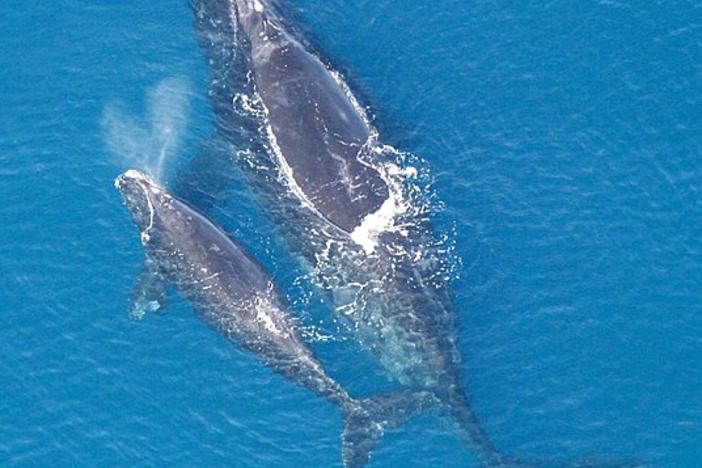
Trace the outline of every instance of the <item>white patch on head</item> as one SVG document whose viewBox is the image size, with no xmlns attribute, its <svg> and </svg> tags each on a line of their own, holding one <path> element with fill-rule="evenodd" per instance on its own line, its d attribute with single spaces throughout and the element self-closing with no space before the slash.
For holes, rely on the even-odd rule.
<svg viewBox="0 0 702 468">
<path fill-rule="evenodd" d="M 262 4 L 259 0 L 255 0 L 253 1 L 253 5 L 254 11 L 256 11 L 258 13 L 262 13 L 264 10 L 264 8 Z"/>
<path fill-rule="evenodd" d="M 130 169 L 123 173 L 126 178 L 138 179 L 142 180 L 146 178 L 146 176 L 140 172 L 134 169 Z"/>
<path fill-rule="evenodd" d="M 270 41 L 264 30 L 259 33 L 262 42 L 255 47 L 252 53 L 252 57 L 255 63 L 261 64 L 268 62 L 275 52 L 282 47 L 286 46 L 286 42 L 282 40 L 278 41 Z"/>
<path fill-rule="evenodd" d="M 129 169 L 123 173 L 122 178 L 143 181 L 154 189 L 157 193 L 161 191 L 158 185 L 150 176 L 139 171 L 134 169 Z"/>
<path fill-rule="evenodd" d="M 149 190 L 153 193 L 159 195 L 162 191 L 162 189 L 150 176 L 133 169 L 128 169 L 123 175 L 124 178 L 137 180 L 142 181 L 147 185 Z"/>
</svg>

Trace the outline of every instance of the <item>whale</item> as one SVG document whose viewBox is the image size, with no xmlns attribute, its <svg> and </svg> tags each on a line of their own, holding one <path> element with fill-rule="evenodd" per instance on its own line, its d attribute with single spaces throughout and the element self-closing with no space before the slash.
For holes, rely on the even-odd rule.
<svg viewBox="0 0 702 468">
<path fill-rule="evenodd" d="M 232 159 L 244 174 L 253 193 L 286 242 L 291 253 L 299 258 L 331 303 L 336 318 L 349 328 L 358 344 L 375 358 L 388 378 L 411 390 L 432 393 L 438 406 L 460 426 L 459 434 L 470 444 L 477 460 L 484 466 L 512 466 L 513 460 L 497 450 L 472 406 L 463 375 L 464 362 L 458 350 L 455 328 L 456 309 L 446 274 L 448 262 L 444 244 L 436 237 L 430 217 L 412 187 L 417 170 L 403 162 L 397 151 L 381 143 L 366 114 L 338 72 L 328 65 L 286 18 L 277 4 L 263 0 L 190 0 L 199 42 L 211 71 L 211 96 L 217 134 L 231 143 Z"/>
<path fill-rule="evenodd" d="M 396 427 L 416 411 L 433 405 L 433 396 L 426 393 L 399 392 L 362 399 L 352 398 L 343 387 L 328 375 L 310 348 L 301 337 L 301 332 L 282 294 L 259 262 L 221 229 L 200 212 L 171 194 L 147 175 L 135 170 L 130 170 L 117 177 L 115 184 L 139 231 L 149 266 L 163 281 L 172 284 L 189 301 L 200 318 L 208 325 L 240 348 L 253 355 L 274 371 L 339 407 L 345 416 L 342 443 L 343 464 L 347 467 L 361 467 L 369 461 L 370 453 L 385 430 Z"/>
</svg>

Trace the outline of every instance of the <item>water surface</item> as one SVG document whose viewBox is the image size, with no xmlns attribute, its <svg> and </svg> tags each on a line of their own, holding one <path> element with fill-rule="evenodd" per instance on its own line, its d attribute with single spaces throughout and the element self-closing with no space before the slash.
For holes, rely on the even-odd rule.
<svg viewBox="0 0 702 468">
<path fill-rule="evenodd" d="M 461 345 L 475 408 L 498 447 L 505 452 L 571 460 L 592 455 L 646 458 L 658 466 L 696 466 L 702 444 L 702 313 L 702 202 L 702 44 L 699 39 L 702 9 L 692 2 L 576 2 L 420 0 L 297 0 L 288 6 L 321 53 L 344 73 L 388 143 L 424 158 L 435 177 L 435 190 L 447 208 L 436 217 L 443 230 L 455 229 L 456 253 L 464 260 L 455 284 Z M 197 45 L 187 2 L 176 0 L 128 3 L 94 0 L 6 1 L 0 26 L 4 54 L 0 55 L 0 305 L 0 463 L 10 466 L 62 465 L 93 466 L 340 466 L 340 412 L 273 373 L 200 324 L 184 301 L 173 295 L 166 314 L 135 323 L 126 316 L 127 297 L 143 256 L 138 237 L 111 182 L 127 163 L 114 156 L 103 125 L 106 107 L 115 106 L 147 130 L 154 126 L 147 94 L 168 78 L 185 83 L 180 96 L 188 102 L 184 132 L 164 171 L 175 174 L 213 129 L 207 97 L 208 71 Z M 325 309 L 298 278 L 300 273 L 239 181 L 235 181 L 217 215 L 269 268 L 301 314 L 315 324 L 324 319 Z M 475 466 L 470 451 L 459 442 L 452 427 L 427 414 L 385 437 L 371 466 Z M 313 343 L 332 374 L 358 395 L 375 390 L 370 364 L 358 359 L 349 342 L 333 340 Z"/>
</svg>

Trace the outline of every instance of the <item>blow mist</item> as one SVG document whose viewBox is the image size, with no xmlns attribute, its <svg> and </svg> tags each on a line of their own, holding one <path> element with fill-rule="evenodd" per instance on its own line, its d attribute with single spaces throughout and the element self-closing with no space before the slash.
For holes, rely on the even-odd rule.
<svg viewBox="0 0 702 468">
<path fill-rule="evenodd" d="M 179 152 L 186 126 L 190 107 L 190 86 L 187 80 L 181 77 L 168 77 L 147 91 L 144 112 L 141 116 L 129 115 L 120 103 L 110 103 L 105 107 L 101 120 L 101 125 L 105 141 L 109 150 L 118 159 L 118 164 L 124 168 L 133 167 L 148 173 L 156 180 L 163 183 L 168 161 Z"/>
<path fill-rule="evenodd" d="M 122 170 L 135 168 L 149 175 L 161 184 L 165 184 L 166 180 L 169 160 L 179 152 L 186 127 L 190 106 L 190 85 L 186 79 L 179 77 L 169 77 L 161 81 L 155 86 L 147 91 L 142 115 L 127 113 L 120 102 L 109 103 L 105 108 L 101 120 L 101 125 L 106 145 L 115 158 L 117 164 Z M 142 270 L 135 282 L 129 304 L 129 318 L 140 320 L 149 312 L 157 311 L 163 307 L 166 301 L 166 286 L 155 273 L 153 264 L 147 260 L 142 266 Z"/>
</svg>

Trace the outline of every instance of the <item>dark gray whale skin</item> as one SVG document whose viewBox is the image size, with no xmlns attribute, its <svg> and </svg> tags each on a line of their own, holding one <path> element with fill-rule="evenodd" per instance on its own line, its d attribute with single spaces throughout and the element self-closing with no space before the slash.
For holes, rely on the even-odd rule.
<svg viewBox="0 0 702 468">
<path fill-rule="evenodd" d="M 278 155 L 289 171 L 288 175 L 310 204 L 325 218 L 347 232 L 352 232 L 367 215 L 379 209 L 388 196 L 387 186 L 376 170 L 363 160 L 363 152 L 367 151 L 371 136 L 370 129 L 340 84 L 318 57 L 310 52 L 287 31 L 275 15 L 269 14 L 264 1 L 236 1 L 236 14 L 241 31 L 248 41 L 250 50 L 250 67 L 256 87 L 267 113 L 271 133 L 279 150 Z"/>
<path fill-rule="evenodd" d="M 205 322 L 248 351 L 254 353 L 275 370 L 342 407 L 352 400 L 339 385 L 328 377 L 296 332 L 297 328 L 280 295 L 262 267 L 218 228 L 197 211 L 172 196 L 145 175 L 131 169 L 116 180 L 116 185 L 140 230 L 147 257 L 162 277 L 176 286 L 193 304 Z"/>
<path fill-rule="evenodd" d="M 430 222 L 421 210 L 397 217 L 396 224 L 407 227 L 404 233 L 386 232 L 379 238 L 375 251 L 369 254 L 348 234 L 388 198 L 388 188 L 378 171 L 367 165 L 366 155 L 381 148 L 375 140 L 375 134 L 346 91 L 282 12 L 276 0 L 190 0 L 197 36 L 211 72 L 210 100 L 216 123 L 216 139 L 221 140 L 245 176 L 254 195 L 286 241 L 290 251 L 314 272 L 319 286 L 328 291 L 339 319 L 348 322 L 361 346 L 375 356 L 389 377 L 411 389 L 429 391 L 441 402 L 440 406 L 456 420 L 482 466 L 526 466 L 498 452 L 474 413 L 462 374 L 463 363 L 456 343 L 455 322 L 456 309 L 445 277 L 447 263 L 444 246 L 437 240 Z M 265 110 L 264 117 L 241 108 L 236 99 L 240 97 L 259 98 Z M 637 462 L 613 463 L 580 462 L 570 466 L 642 466 Z"/>
<path fill-rule="evenodd" d="M 295 38 L 275 6 L 264 0 L 190 0 L 199 40 L 212 73 L 210 94 L 218 134 L 232 145 L 232 154 L 243 141 L 251 142 L 248 158 L 233 157 L 248 180 L 254 194 L 286 240 L 292 252 L 317 273 L 318 282 L 326 287 L 341 320 L 348 322 L 361 346 L 375 356 L 389 377 L 408 388 L 432 393 L 463 429 L 462 433 L 483 466 L 509 466 L 513 461 L 498 452 L 474 413 L 461 374 L 461 359 L 456 344 L 454 322 L 455 308 L 441 272 L 443 261 L 430 224 L 422 217 L 400 220 L 410 226 L 407 237 L 392 232 L 382 236 L 373 255 L 367 253 L 348 235 L 369 213 L 373 213 L 388 197 L 388 188 L 377 170 L 365 165 L 364 154 L 378 144 L 369 137 L 373 132 L 332 74 L 302 40 Z M 242 114 L 233 103 L 240 94 L 259 97 L 265 109 L 265 118 Z M 288 166 L 296 187 L 290 188 Z M 348 187 L 356 194 L 343 199 Z M 420 256 L 396 252 L 423 252 Z"/>
<path fill-rule="evenodd" d="M 341 408 L 345 416 L 342 446 L 344 467 L 362 467 L 369 459 L 370 453 L 385 430 L 399 425 L 414 412 L 423 410 L 435 404 L 433 396 L 427 393 L 402 392 L 365 399 L 353 399 L 343 387 L 328 375 L 301 336 L 296 322 L 289 312 L 286 302 L 263 267 L 240 246 L 198 211 L 173 196 L 147 176 L 131 169 L 118 177 L 115 183 L 140 232 L 147 258 L 153 272 L 174 285 L 191 303 L 202 320 L 235 344 L 254 355 L 270 368 Z"/>
</svg>

